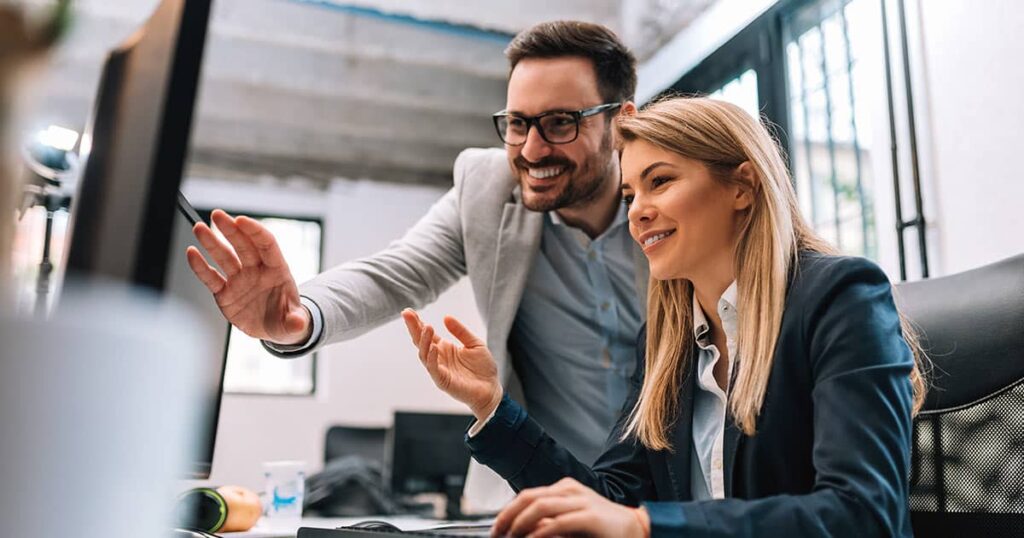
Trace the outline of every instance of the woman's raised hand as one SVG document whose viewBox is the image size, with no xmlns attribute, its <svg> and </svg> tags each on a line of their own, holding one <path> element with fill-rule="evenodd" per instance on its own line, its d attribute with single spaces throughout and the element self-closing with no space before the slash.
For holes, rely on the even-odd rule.
<svg viewBox="0 0 1024 538">
<path fill-rule="evenodd" d="M 444 318 L 445 328 L 457 339 L 458 343 L 441 338 L 431 326 L 423 323 L 416 312 L 407 308 L 401 313 L 413 344 L 417 347 L 420 359 L 436 386 L 457 400 L 467 405 L 477 419 L 486 418 L 497 406 L 503 395 L 496 365 L 484 341 L 473 334 L 455 318 L 448 316 Z"/>
</svg>

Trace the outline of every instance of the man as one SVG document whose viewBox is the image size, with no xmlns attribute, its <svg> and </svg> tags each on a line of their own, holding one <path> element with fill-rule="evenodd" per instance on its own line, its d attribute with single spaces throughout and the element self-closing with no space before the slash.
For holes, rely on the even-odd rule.
<svg viewBox="0 0 1024 538">
<path fill-rule="evenodd" d="M 465 149 L 454 163 L 454 185 L 402 239 L 376 255 L 339 266 L 297 288 L 272 236 L 254 220 L 214 211 L 213 219 L 232 246 L 221 244 L 204 224 L 194 232 L 224 273 L 214 270 L 194 247 L 187 253 L 191 267 L 215 295 L 227 319 L 282 358 L 306 354 L 323 345 L 351 338 L 395 318 L 403 308 L 426 305 L 465 274 L 469 277 L 504 384 L 554 437 L 587 464 L 596 459 L 624 401 L 634 365 L 635 338 L 644 314 L 648 270 L 641 251 L 629 235 L 624 206 L 620 203 L 618 161 L 613 148 L 611 124 L 615 114 L 634 112 L 635 58 L 608 29 L 584 22 L 542 23 L 519 34 L 506 49 L 510 70 L 506 109 L 494 115 L 494 123 L 506 149 Z M 477 507 L 495 508 L 508 494 L 486 500 L 475 469 L 470 474 L 467 495 Z"/>
</svg>

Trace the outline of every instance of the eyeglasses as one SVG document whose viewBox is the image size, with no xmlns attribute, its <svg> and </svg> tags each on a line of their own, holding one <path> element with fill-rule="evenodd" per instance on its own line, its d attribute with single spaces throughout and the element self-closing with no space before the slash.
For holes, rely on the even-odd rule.
<svg viewBox="0 0 1024 538">
<path fill-rule="evenodd" d="M 526 117 L 514 114 L 510 114 L 504 110 L 493 115 L 494 124 L 500 138 L 506 145 L 517 146 L 525 144 L 531 126 L 535 126 L 541 137 L 550 144 L 564 144 L 572 142 L 578 137 L 580 121 L 584 118 L 621 107 L 621 102 L 603 104 L 577 111 L 550 111 L 531 117 Z"/>
</svg>

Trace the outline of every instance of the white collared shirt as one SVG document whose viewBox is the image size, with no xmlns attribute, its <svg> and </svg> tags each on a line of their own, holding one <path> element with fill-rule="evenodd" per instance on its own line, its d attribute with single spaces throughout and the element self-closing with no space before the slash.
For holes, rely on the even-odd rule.
<svg viewBox="0 0 1024 538">
<path fill-rule="evenodd" d="M 720 499 L 725 497 L 723 445 L 726 413 L 728 386 L 725 391 L 720 388 L 713 374 L 715 366 L 722 357 L 720 351 L 709 339 L 710 325 L 695 295 L 693 301 L 693 325 L 694 335 L 699 350 L 696 359 L 697 386 L 694 395 L 692 431 L 691 488 L 693 500 Z M 729 364 L 727 370 L 731 373 L 736 362 L 737 342 L 737 287 L 734 281 L 723 294 L 718 303 L 717 312 L 721 320 L 726 338 Z"/>
</svg>

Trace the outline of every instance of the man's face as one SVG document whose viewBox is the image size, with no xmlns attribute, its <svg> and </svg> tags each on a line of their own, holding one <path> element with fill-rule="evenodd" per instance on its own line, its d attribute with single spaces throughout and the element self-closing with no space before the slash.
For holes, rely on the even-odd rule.
<svg viewBox="0 0 1024 538">
<path fill-rule="evenodd" d="M 612 181 L 616 172 L 612 149 L 611 130 L 607 112 L 581 119 L 577 140 L 565 144 L 550 144 L 541 137 L 534 125 L 530 130 L 524 145 L 506 147 L 509 163 L 521 186 L 524 205 L 532 211 L 548 211 L 562 208 L 583 206 L 598 196 L 605 181 Z M 602 104 L 592 61 L 581 57 L 564 57 L 551 59 L 529 58 L 521 60 L 512 72 L 508 83 L 507 113 L 528 117 L 551 111 L 577 111 Z"/>
</svg>

